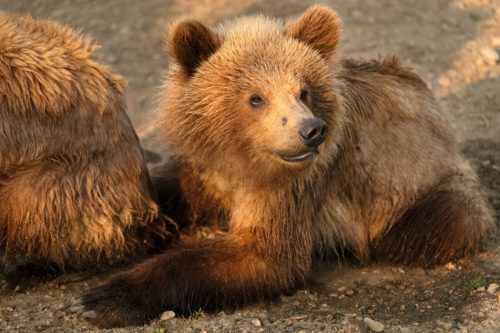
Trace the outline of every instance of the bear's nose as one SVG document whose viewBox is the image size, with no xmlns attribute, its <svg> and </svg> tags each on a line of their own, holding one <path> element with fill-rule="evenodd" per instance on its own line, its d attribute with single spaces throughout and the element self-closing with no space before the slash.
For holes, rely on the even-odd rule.
<svg viewBox="0 0 500 333">
<path fill-rule="evenodd" d="M 324 142 L 326 137 L 327 131 L 327 124 L 323 120 L 316 118 L 310 118 L 305 120 L 304 120 L 300 126 L 298 133 L 300 138 L 307 147 L 317 147 Z"/>
</svg>

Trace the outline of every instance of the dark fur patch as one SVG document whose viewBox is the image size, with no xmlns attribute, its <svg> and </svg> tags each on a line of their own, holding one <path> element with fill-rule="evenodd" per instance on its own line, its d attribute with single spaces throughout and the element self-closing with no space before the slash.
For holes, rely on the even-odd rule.
<svg viewBox="0 0 500 333">
<path fill-rule="evenodd" d="M 186 75 L 190 77 L 194 74 L 197 68 L 201 63 L 209 58 L 219 47 L 221 43 L 220 38 L 200 22 L 195 20 L 186 20 L 176 24 L 170 29 L 170 33 L 167 45 L 167 49 L 169 53 L 183 69 Z"/>
<path fill-rule="evenodd" d="M 207 191 L 197 176 L 189 166 L 185 164 L 172 162 L 174 163 L 168 163 L 158 170 L 153 178 L 153 182 L 156 188 L 159 203 L 164 213 L 174 220 L 182 231 L 187 233 L 201 225 L 217 226 L 221 228 L 227 228 L 228 214 L 221 202 Z"/>
<path fill-rule="evenodd" d="M 483 236 L 482 225 L 475 225 L 474 220 L 482 215 L 477 213 L 477 208 L 468 198 L 458 191 L 438 190 L 424 195 L 405 211 L 398 220 L 373 241 L 373 256 L 375 260 L 391 263 L 430 266 L 475 253 Z"/>
<path fill-rule="evenodd" d="M 10 293 L 14 291 L 18 292 L 33 288 L 34 287 L 41 283 L 49 280 L 57 276 L 62 272 L 59 266 L 46 262 L 37 262 L 33 261 L 18 265 L 10 269 L 7 270 L 4 275 L 5 285 L 1 287 L 0 295 Z"/>
</svg>

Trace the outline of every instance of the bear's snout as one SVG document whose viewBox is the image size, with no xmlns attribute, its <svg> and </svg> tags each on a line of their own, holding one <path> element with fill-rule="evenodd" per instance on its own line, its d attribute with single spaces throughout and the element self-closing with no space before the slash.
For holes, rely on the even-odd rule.
<svg viewBox="0 0 500 333">
<path fill-rule="evenodd" d="M 322 120 L 318 118 L 310 118 L 303 121 L 300 125 L 298 132 L 298 134 L 303 143 L 308 147 L 315 148 L 324 142 L 326 137 L 327 131 L 327 124 Z"/>
</svg>

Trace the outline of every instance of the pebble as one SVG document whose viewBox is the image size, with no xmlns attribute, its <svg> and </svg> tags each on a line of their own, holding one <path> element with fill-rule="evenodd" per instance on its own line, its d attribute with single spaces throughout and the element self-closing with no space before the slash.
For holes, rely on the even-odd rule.
<svg viewBox="0 0 500 333">
<path fill-rule="evenodd" d="M 489 294 L 493 294 L 499 289 L 499 285 L 495 283 L 492 283 L 488 286 L 487 291 Z"/>
<path fill-rule="evenodd" d="M 436 327 L 442 329 L 446 331 L 452 330 L 451 329 L 453 325 L 452 323 L 447 321 L 441 320 L 436 320 Z"/>
<path fill-rule="evenodd" d="M 364 320 L 363 320 L 367 327 L 374 332 L 382 332 L 385 328 L 384 324 L 383 324 L 372 319 L 367 317 L 365 317 Z"/>
<path fill-rule="evenodd" d="M 499 58 L 499 54 L 492 48 L 481 48 L 480 52 L 483 58 L 489 63 L 496 63 L 496 62 Z"/>
<path fill-rule="evenodd" d="M 483 286 L 480 287 L 476 289 L 478 292 L 485 291 L 485 287 Z"/>
<path fill-rule="evenodd" d="M 262 325 L 260 320 L 256 318 L 251 321 L 251 322 L 254 326 L 258 327 L 262 327 L 260 326 Z"/>
<path fill-rule="evenodd" d="M 456 265 L 454 263 L 450 262 L 448 262 L 444 267 L 449 270 L 452 271 L 456 271 L 457 269 Z"/>
<path fill-rule="evenodd" d="M 493 46 L 498 47 L 500 46 L 500 37 L 493 37 L 492 40 Z"/>
<path fill-rule="evenodd" d="M 400 333 L 410 333 L 411 331 L 409 328 L 405 327 L 404 327 L 400 329 Z"/>
<path fill-rule="evenodd" d="M 163 321 L 169 320 L 175 317 L 175 312 L 173 311 L 167 311 L 163 312 L 160 318 L 160 320 L 165 320 Z"/>
</svg>

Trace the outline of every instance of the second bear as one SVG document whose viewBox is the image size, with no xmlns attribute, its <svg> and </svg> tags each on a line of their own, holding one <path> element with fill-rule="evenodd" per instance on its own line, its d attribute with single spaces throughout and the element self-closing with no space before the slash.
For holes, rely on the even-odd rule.
<svg viewBox="0 0 500 333">
<path fill-rule="evenodd" d="M 124 97 L 124 80 L 96 61 L 92 54 L 97 47 L 69 29 L 54 23 L 34 20 L 29 17 L 18 18 L 0 13 L 0 253 L 8 263 L 32 263 L 65 269 L 82 269 L 111 263 L 155 248 L 169 237 L 169 230 L 175 230 L 169 219 L 162 215 L 157 204 L 138 139 L 125 112 Z"/>
</svg>

